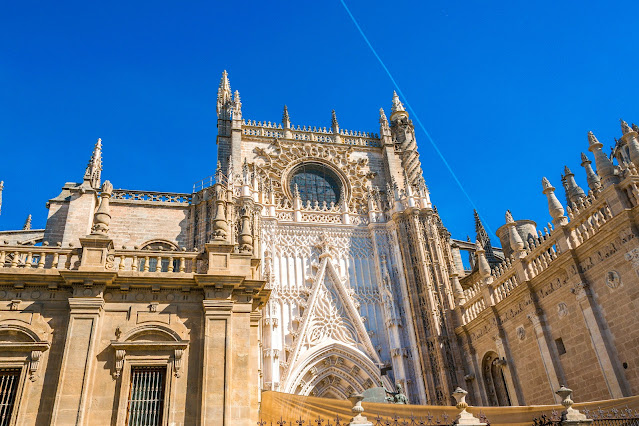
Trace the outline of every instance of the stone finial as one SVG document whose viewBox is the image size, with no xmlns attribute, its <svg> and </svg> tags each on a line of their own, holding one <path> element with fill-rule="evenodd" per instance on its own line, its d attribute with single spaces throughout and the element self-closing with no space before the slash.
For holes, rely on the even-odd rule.
<svg viewBox="0 0 639 426">
<path fill-rule="evenodd" d="M 333 133 L 335 134 L 339 134 L 339 124 L 337 119 L 335 110 L 332 110 L 331 127 Z"/>
<path fill-rule="evenodd" d="M 105 236 L 108 234 L 111 217 L 110 213 L 109 202 L 113 190 L 113 186 L 108 180 L 103 183 L 100 198 L 100 204 L 94 216 L 93 224 L 91 235 Z"/>
<path fill-rule="evenodd" d="M 621 140 L 627 144 L 629 156 L 631 161 L 635 167 L 639 167 L 639 134 L 624 121 L 620 119 L 623 135 Z"/>
<path fill-rule="evenodd" d="M 506 212 L 506 224 L 508 225 L 509 239 L 509 243 L 513 253 L 523 252 L 524 248 L 524 242 L 516 228 L 516 224 L 510 211 L 508 209 Z"/>
<path fill-rule="evenodd" d="M 599 176 L 595 172 L 591 165 L 591 162 L 585 153 L 581 153 L 581 161 L 582 159 L 581 166 L 585 168 L 587 179 L 588 187 L 593 191 L 597 191 L 601 188 L 601 184 Z"/>
<path fill-rule="evenodd" d="M 364 409 L 361 404 L 364 398 L 364 396 L 360 394 L 352 394 L 348 399 L 353 405 L 352 409 L 351 409 L 353 413 L 353 417 L 350 422 L 350 425 L 371 425 L 371 422 L 368 421 L 366 417 L 363 416 Z"/>
<path fill-rule="evenodd" d="M 27 217 L 27 218 L 23 227 L 23 230 L 30 230 L 32 225 L 32 216 L 30 213 Z"/>
<path fill-rule="evenodd" d="M 476 426 L 482 426 L 487 424 L 483 423 L 477 418 L 466 410 L 469 406 L 465 399 L 468 393 L 468 392 L 461 388 L 457 387 L 452 395 L 455 399 L 456 403 L 455 407 L 461 411 L 458 415 L 456 423 L 457 425 Z"/>
<path fill-rule="evenodd" d="M 243 253 L 249 253 L 253 251 L 253 237 L 251 232 L 250 221 L 250 207 L 245 205 L 241 207 L 240 212 L 240 231 L 238 241 L 239 247 L 239 251 Z"/>
<path fill-rule="evenodd" d="M 601 144 L 592 132 L 588 132 L 589 149 L 594 155 L 598 173 L 604 182 L 604 187 L 616 182 L 616 170 L 611 160 L 602 150 L 603 144 Z"/>
<path fill-rule="evenodd" d="M 216 212 L 213 220 L 212 235 L 214 241 L 225 241 L 227 237 L 229 229 L 226 217 L 225 191 L 221 182 L 217 179 L 215 187 L 216 198 L 215 202 L 216 206 Z"/>
<path fill-rule="evenodd" d="M 380 108 L 379 113 L 380 117 L 379 120 L 381 126 L 388 126 L 388 120 L 383 109 L 384 108 Z"/>
<path fill-rule="evenodd" d="M 565 176 L 566 192 L 568 197 L 568 201 L 575 204 L 582 198 L 586 196 L 584 190 L 580 187 L 578 185 L 575 180 L 574 175 L 566 165 L 564 170 Z"/>
<path fill-rule="evenodd" d="M 588 418 L 577 410 L 571 407 L 574 403 L 571 398 L 572 390 L 562 385 L 555 393 L 563 399 L 561 403 L 565 409 L 562 413 L 562 421 L 567 422 L 561 424 L 575 424 L 573 425 L 591 424 L 592 420 Z"/>
<path fill-rule="evenodd" d="M 476 250 L 475 254 L 476 254 L 479 270 L 480 276 L 483 278 L 487 278 L 491 275 L 491 271 L 490 266 L 486 258 L 485 252 L 484 248 L 479 239 L 475 243 Z"/>
<path fill-rule="evenodd" d="M 286 105 L 284 105 L 283 113 L 282 118 L 282 124 L 284 129 L 288 129 L 291 127 L 291 123 L 289 114 L 288 109 Z"/>
<path fill-rule="evenodd" d="M 294 186 L 293 197 L 296 199 L 300 199 L 300 193 L 299 188 L 297 183 L 295 183 Z"/>
<path fill-rule="evenodd" d="M 241 120 L 242 118 L 242 111 L 241 109 L 242 105 L 239 92 L 237 89 L 234 94 L 233 116 L 234 121 L 235 120 Z"/>
<path fill-rule="evenodd" d="M 391 111 L 392 113 L 401 112 L 405 112 L 405 109 L 396 92 L 396 91 L 393 92 L 392 107 Z"/>
<path fill-rule="evenodd" d="M 548 202 L 549 211 L 551 216 L 555 221 L 559 221 L 565 219 L 564 213 L 564 209 L 554 193 L 555 189 L 551 184 L 546 177 L 542 178 L 543 193 L 547 196 Z"/>
<path fill-rule="evenodd" d="M 101 140 L 102 139 L 98 138 L 93 150 L 91 158 L 86 168 L 83 180 L 85 184 L 89 185 L 92 188 L 96 189 L 100 188 L 101 182 L 102 160 L 101 152 L 102 150 L 102 145 Z"/>
<path fill-rule="evenodd" d="M 220 82 L 218 90 L 217 105 L 217 112 L 218 118 L 228 118 L 225 114 L 221 114 L 223 110 L 230 106 L 232 99 L 232 94 L 227 72 L 228 71 L 224 70 Z"/>
<path fill-rule="evenodd" d="M 227 172 L 227 190 L 232 191 L 234 184 L 235 177 L 234 174 L 233 162 L 231 156 L 228 157 L 227 165 L 228 163 Z"/>
<path fill-rule="evenodd" d="M 222 183 L 223 177 L 222 166 L 221 161 L 218 160 L 215 174 L 215 182 L 218 183 Z"/>
<path fill-rule="evenodd" d="M 0 213 L 1 215 L 2 201 L 2 194 L 4 187 L 4 181 L 0 181 Z"/>
</svg>

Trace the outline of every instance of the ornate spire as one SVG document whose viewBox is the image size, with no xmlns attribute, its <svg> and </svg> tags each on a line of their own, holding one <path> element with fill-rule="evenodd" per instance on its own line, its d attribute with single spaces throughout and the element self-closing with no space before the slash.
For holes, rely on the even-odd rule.
<svg viewBox="0 0 639 426">
<path fill-rule="evenodd" d="M 0 181 L 0 213 L 1 215 L 2 201 L 2 193 L 4 186 L 4 181 Z"/>
<path fill-rule="evenodd" d="M 492 263 L 496 262 L 491 243 L 490 238 L 484 227 L 479 215 L 475 209 L 474 211 L 475 228 L 477 241 L 480 241 L 488 259 Z"/>
<path fill-rule="evenodd" d="M 332 115 L 331 124 L 332 132 L 335 134 L 339 134 L 339 124 L 337 119 L 335 110 L 332 110 Z"/>
<path fill-rule="evenodd" d="M 227 72 L 228 71 L 224 70 L 222 76 L 219 86 L 218 90 L 217 105 L 217 110 L 218 118 L 230 118 L 221 113 L 226 107 L 230 106 L 232 99 L 232 94 Z"/>
<path fill-rule="evenodd" d="M 23 227 L 23 230 L 30 230 L 32 225 L 32 216 L 30 213 L 27 218 Z"/>
<path fill-rule="evenodd" d="M 587 156 L 583 153 L 581 153 L 581 161 L 582 159 L 581 165 L 586 171 L 588 187 L 592 190 L 595 191 L 599 190 L 601 187 L 600 179 L 591 166 L 591 162 Z"/>
<path fill-rule="evenodd" d="M 633 129 L 629 126 L 627 122 L 622 119 L 620 119 L 620 121 L 622 133 L 624 135 L 633 131 Z"/>
<path fill-rule="evenodd" d="M 393 92 L 392 107 L 391 111 L 392 113 L 401 112 L 405 112 L 405 109 L 396 92 L 396 91 Z"/>
<path fill-rule="evenodd" d="M 286 105 L 284 105 L 284 107 L 282 119 L 282 124 L 284 129 L 289 129 L 291 126 L 291 124 L 288 109 Z"/>
<path fill-rule="evenodd" d="M 574 175 L 566 165 L 564 170 L 565 178 L 566 190 L 567 196 L 567 200 L 570 204 L 574 204 L 578 202 L 578 200 L 586 195 L 583 189 L 578 186 L 575 180 Z"/>
<path fill-rule="evenodd" d="M 98 138 L 93 150 L 91 158 L 87 166 L 83 180 L 92 188 L 97 189 L 100 187 L 101 182 L 102 160 L 101 156 L 102 146 L 101 140 L 102 139 Z"/>
<path fill-rule="evenodd" d="M 555 189 L 551 184 L 546 177 L 542 178 L 543 193 L 547 196 L 548 204 L 549 211 L 551 216 L 557 224 L 557 222 L 565 220 L 564 209 L 554 193 Z"/>
<path fill-rule="evenodd" d="M 234 94 L 233 118 L 235 120 L 241 120 L 242 118 L 242 113 L 241 109 L 242 105 L 240 98 L 240 95 L 238 90 L 236 90 Z"/>
<path fill-rule="evenodd" d="M 598 173 L 604 182 L 604 186 L 606 186 L 614 181 L 616 177 L 615 174 L 615 168 L 609 157 L 602 151 L 603 145 L 600 143 L 592 132 L 588 132 L 589 149 L 594 155 Z"/>
</svg>

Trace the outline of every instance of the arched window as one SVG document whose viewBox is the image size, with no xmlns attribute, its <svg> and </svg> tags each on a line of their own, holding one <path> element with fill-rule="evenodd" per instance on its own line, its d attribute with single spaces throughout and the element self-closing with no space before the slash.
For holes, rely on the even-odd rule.
<svg viewBox="0 0 639 426">
<path fill-rule="evenodd" d="M 485 389 L 488 399 L 489 405 L 494 406 L 509 406 L 511 404 L 505 379 L 503 372 L 505 361 L 499 358 L 498 354 L 494 352 L 489 352 L 484 357 L 482 364 L 482 370 Z"/>
<path fill-rule="evenodd" d="M 294 169 L 289 180 L 290 193 L 294 194 L 296 185 L 304 206 L 309 201 L 314 204 L 316 202 L 321 206 L 325 202 L 328 206 L 332 203 L 337 205 L 342 195 L 342 191 L 339 178 L 334 172 L 327 167 L 317 163 L 303 163 Z"/>
</svg>

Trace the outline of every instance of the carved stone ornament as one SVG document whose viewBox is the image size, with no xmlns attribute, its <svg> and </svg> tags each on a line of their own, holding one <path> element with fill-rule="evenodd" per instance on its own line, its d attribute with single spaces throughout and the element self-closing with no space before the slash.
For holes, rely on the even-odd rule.
<svg viewBox="0 0 639 426">
<path fill-rule="evenodd" d="M 523 341 L 526 337 L 526 332 L 524 326 L 521 326 L 517 327 L 516 331 L 518 339 Z"/>
<path fill-rule="evenodd" d="M 621 277 L 617 271 L 612 270 L 606 273 L 606 285 L 611 289 L 616 289 L 622 285 Z"/>
<path fill-rule="evenodd" d="M 366 207 L 366 199 L 367 189 L 376 174 L 369 169 L 367 158 L 356 158 L 352 155 L 353 147 L 349 145 L 345 146 L 336 146 L 306 142 L 302 144 L 275 139 L 269 149 L 255 148 L 256 154 L 265 161 L 261 164 L 256 164 L 256 171 L 264 182 L 271 181 L 276 195 L 292 198 L 287 185 L 290 172 L 303 162 L 314 162 L 326 165 L 332 169 L 340 176 L 350 208 Z"/>
<path fill-rule="evenodd" d="M 560 302 L 557 306 L 558 316 L 561 318 L 565 317 L 569 312 L 568 307 L 568 305 L 564 302 Z"/>
<path fill-rule="evenodd" d="M 634 269 L 637 273 L 639 276 L 639 247 L 638 247 L 631 250 L 625 254 L 625 259 L 629 261 L 632 265 Z"/>
</svg>

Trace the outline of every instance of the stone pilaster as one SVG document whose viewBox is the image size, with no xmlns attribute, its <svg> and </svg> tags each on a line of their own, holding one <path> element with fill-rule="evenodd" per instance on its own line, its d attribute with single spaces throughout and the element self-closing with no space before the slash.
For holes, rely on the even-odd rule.
<svg viewBox="0 0 639 426">
<path fill-rule="evenodd" d="M 64 352 L 60 371 L 52 420 L 51 424 L 80 425 L 87 424 L 87 413 L 90 408 L 90 393 L 93 387 L 93 368 L 96 356 L 94 347 L 98 340 L 100 320 L 103 312 L 104 301 L 100 287 L 74 285 L 74 296 L 82 296 L 69 298 L 69 306 L 70 310 Z"/>
<path fill-rule="evenodd" d="M 553 361 L 553 358 L 557 359 L 559 357 L 552 350 L 546 338 L 541 320 L 536 312 L 531 312 L 527 317 L 532 324 L 535 334 L 536 341 L 538 346 L 544 369 L 547 375 L 551 393 L 553 393 L 556 402 L 560 401 L 555 393 L 553 391 L 559 387 L 559 379 L 562 375 Z"/>
<path fill-rule="evenodd" d="M 611 398 L 619 398 L 630 395 L 626 381 L 623 372 L 619 371 L 619 363 L 613 346 L 607 337 L 606 330 L 602 329 L 597 317 L 596 308 L 588 295 L 587 284 L 583 283 L 577 283 L 572 290 L 576 297 L 577 302 L 583 315 L 585 325 L 592 342 L 592 345 L 607 386 Z"/>
<path fill-rule="evenodd" d="M 203 303 L 204 317 L 204 348 L 202 374 L 202 395 L 201 424 L 217 424 L 225 426 L 231 425 L 230 416 L 232 402 L 229 388 L 225 386 L 230 379 L 232 354 L 231 349 L 231 319 L 233 303 L 230 299 L 208 300 L 204 299 Z"/>
</svg>

